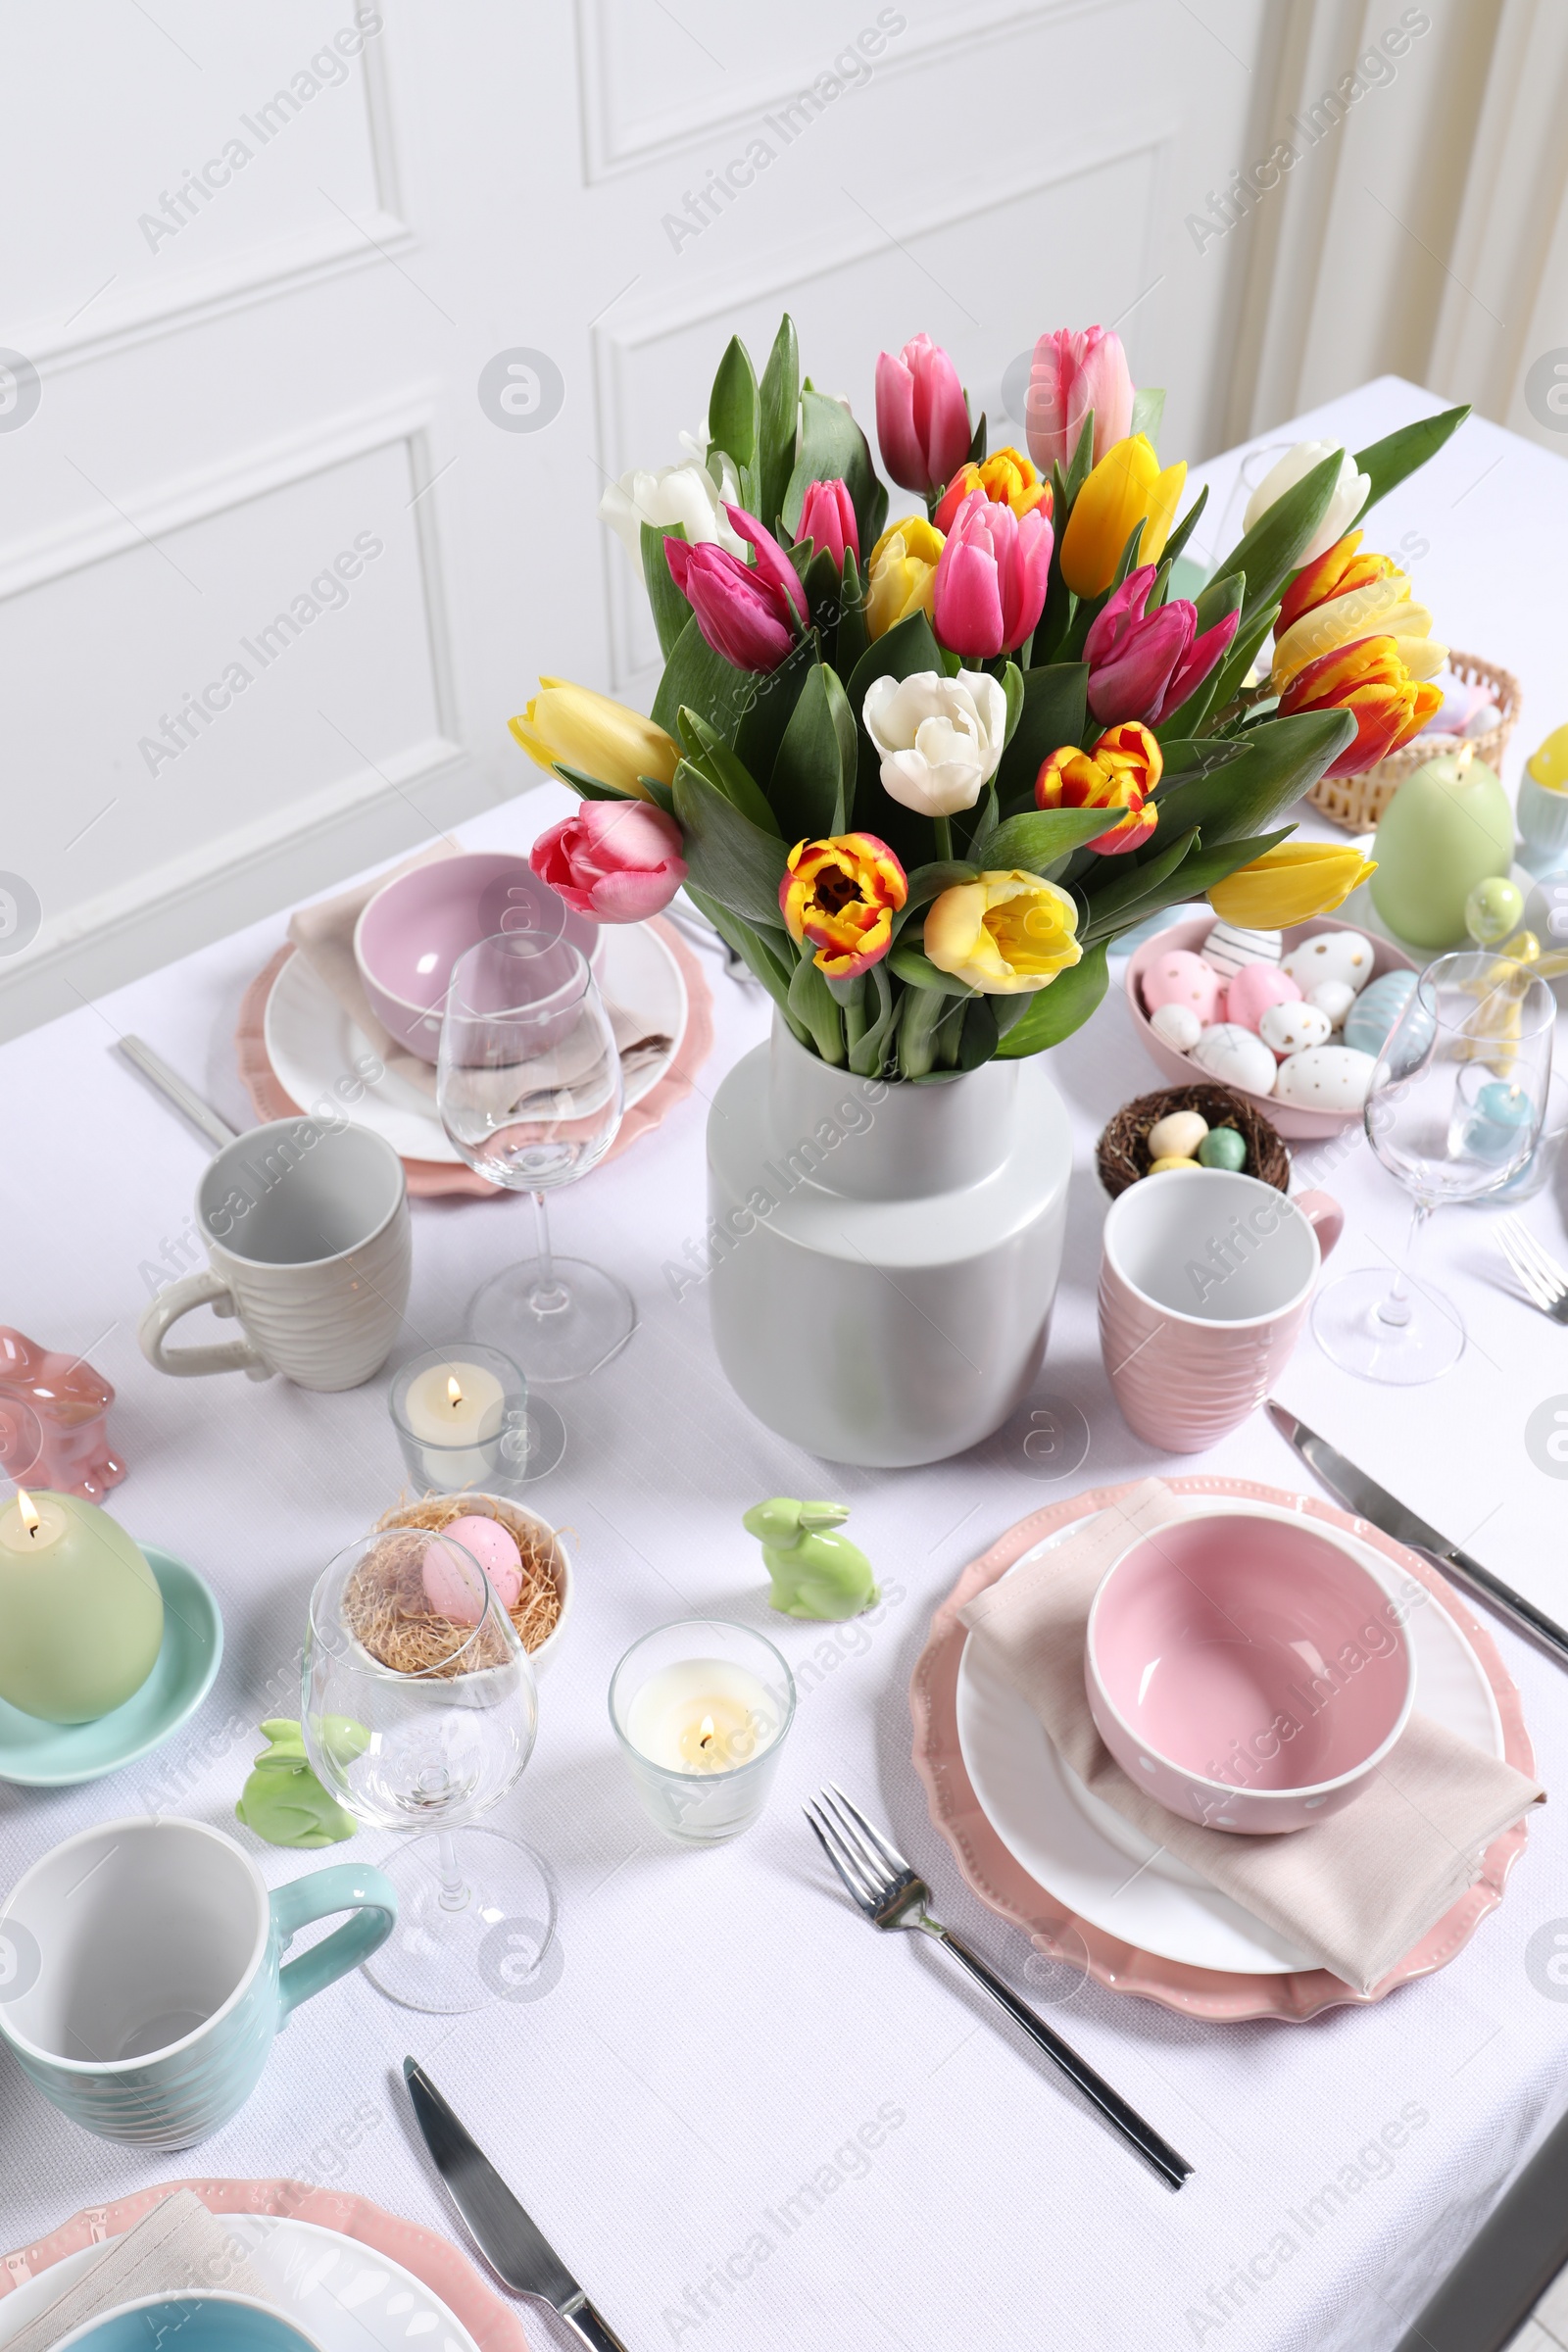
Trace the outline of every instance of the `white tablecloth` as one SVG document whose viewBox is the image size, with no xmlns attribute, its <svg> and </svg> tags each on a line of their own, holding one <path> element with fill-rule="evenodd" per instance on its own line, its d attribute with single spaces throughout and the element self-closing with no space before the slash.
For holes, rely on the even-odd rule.
<svg viewBox="0 0 1568 2352">
<path fill-rule="evenodd" d="M 500 1817 L 539 1844 L 561 1882 L 560 1948 L 534 1999 L 449 2022 L 397 2010 L 356 1977 L 295 2015 L 250 2106 L 193 2158 L 139 2157 L 82 2136 L 0 2058 L 0 2243 L 36 2235 L 73 2209 L 183 2171 L 316 2178 L 445 2229 L 451 2220 L 414 2134 L 397 2070 L 406 2050 L 422 2059 L 629 2344 L 769 2352 L 806 2344 L 974 2352 L 980 2345 L 1376 2351 L 1393 2343 L 1565 2101 L 1568 2006 L 1531 1982 L 1525 1945 L 1567 1902 L 1563 1808 L 1538 1813 L 1505 1903 L 1450 1967 L 1371 2010 L 1339 2010 L 1307 2026 L 1208 2027 L 1062 1980 L 964 1891 L 911 1772 L 907 1682 L 935 1607 L 967 1560 L 1054 1492 L 1019 1463 L 977 1455 L 900 1475 L 824 1469 L 771 1437 L 733 1398 L 711 1354 L 702 1282 L 677 1287 L 662 1270 L 703 1233 L 705 1091 L 766 1028 L 762 1001 L 717 973 L 717 1048 L 694 1097 L 657 1133 L 556 1203 L 559 1242 L 616 1267 L 637 1293 L 642 1327 L 617 1362 L 563 1398 L 570 1451 L 538 1499 L 573 1536 L 580 1589 L 564 1650 L 544 1683 L 536 1757 Z M 308 1592 L 320 1566 L 393 1497 L 402 1477 L 380 1381 L 348 1396 L 154 1374 L 135 1349 L 147 1264 L 184 1226 L 203 1150 L 108 1051 L 121 1030 L 142 1033 L 238 1124 L 251 1120 L 229 1045 L 242 991 L 284 935 L 281 914 L 0 1051 L 6 1147 L 0 1158 L 0 1314 L 43 1342 L 86 1353 L 119 1390 L 113 1429 L 131 1470 L 113 1506 L 131 1530 L 195 1563 L 220 1594 L 228 1643 L 220 1685 L 194 1723 L 149 1763 L 88 1787 L 46 1793 L 0 1787 L 0 1886 L 52 1843 L 95 1820 L 157 1805 L 229 1827 L 261 1716 L 289 1711 Z M 1282 1394 L 1313 1424 L 1559 1616 L 1568 1615 L 1564 1486 L 1532 1465 L 1522 1437 L 1532 1407 L 1568 1387 L 1568 1336 L 1515 1297 L 1482 1211 L 1446 1211 L 1430 1240 L 1474 1342 L 1447 1381 L 1404 1395 L 1351 1381 L 1303 1341 Z M 764 1627 L 801 1674 L 803 1702 L 767 1818 L 735 1845 L 695 1854 L 662 1841 L 642 1816 L 611 1739 L 605 1690 L 620 1650 L 651 1625 L 701 1609 Z M 1529 745 L 1560 718 L 1560 549 L 1568 481 L 1556 458 L 1480 422 L 1376 518 L 1373 545 L 1428 540 L 1414 571 L 1446 635 L 1523 672 Z M 1168 2194 L 937 1953 L 872 1936 L 827 1877 L 798 1805 L 830 1775 L 860 1795 L 931 1876 L 941 1913 L 972 1937 L 1197 2164 L 1181 2195 Z M 1076 1398 L 1094 1433 L 1079 1483 L 1203 1467 L 1294 1486 L 1310 1482 L 1261 1417 L 1201 1458 L 1162 1464 L 1131 1438 L 1112 1406 L 1097 1349 L 1093 1291 L 1103 1203 L 1091 1170 L 1093 1139 L 1117 1103 L 1158 1082 L 1117 1001 L 1053 1058 L 1078 1140 L 1066 1263 L 1042 1388 Z M 889 1596 L 876 1622 L 818 1629 L 772 1617 L 741 1509 L 770 1492 L 842 1494 Z M 475 1281 L 531 1245 L 526 1200 L 418 1202 L 409 1341 L 453 1337 Z M 1349 1214 L 1337 1264 L 1381 1263 L 1401 1245 L 1407 1206 L 1396 1183 L 1352 1146 L 1328 1178 Z M 1552 1792 L 1568 1767 L 1563 1673 L 1500 1630 Z M 1386 380 L 1308 420 L 1355 448 L 1431 403 Z M 552 785 L 464 829 L 468 845 L 521 847 L 565 802 Z M 243 1836 L 273 1885 L 377 1840 L 319 1857 L 280 1853 Z M 1567 1257 L 1560 1193 L 1523 1212 L 1545 1245 Z M 1237 458 L 1210 467 L 1223 505 Z"/>
</svg>

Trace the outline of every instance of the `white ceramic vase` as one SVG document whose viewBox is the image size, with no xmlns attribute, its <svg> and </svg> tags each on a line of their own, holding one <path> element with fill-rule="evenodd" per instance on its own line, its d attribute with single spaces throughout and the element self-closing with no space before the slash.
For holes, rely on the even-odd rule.
<svg viewBox="0 0 1568 2352">
<path fill-rule="evenodd" d="M 776 1017 L 771 1041 L 741 1059 L 717 1090 L 708 1125 L 710 1294 L 715 1347 L 726 1375 L 750 1409 L 781 1436 L 830 1461 L 879 1467 L 917 1466 L 963 1450 L 996 1430 L 1024 1396 L 1043 1352 L 1061 1255 L 1072 1150 L 1066 1113 L 1040 1056 L 989 1063 L 972 1072 L 915 1085 L 856 1077 L 802 1049 Z"/>
</svg>

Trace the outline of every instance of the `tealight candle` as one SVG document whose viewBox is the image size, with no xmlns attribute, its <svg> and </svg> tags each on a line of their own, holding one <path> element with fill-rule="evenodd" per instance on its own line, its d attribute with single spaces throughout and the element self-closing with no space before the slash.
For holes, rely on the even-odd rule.
<svg viewBox="0 0 1568 2352">
<path fill-rule="evenodd" d="M 526 1387 L 520 1370 L 499 1351 L 466 1342 L 448 1348 L 431 1350 L 402 1366 L 394 1378 L 390 1407 L 410 1475 L 424 1491 L 447 1494 L 514 1477 L 516 1454 L 526 1457 Z"/>
<path fill-rule="evenodd" d="M 1501 1080 L 1492 1080 L 1479 1089 L 1464 1132 L 1465 1147 L 1478 1157 L 1496 1160 L 1515 1157 L 1535 1121 L 1535 1105 L 1528 1092 L 1522 1086 Z"/>
<path fill-rule="evenodd" d="M 131 1697 L 150 1675 L 163 1643 L 164 1607 L 161 1590 L 139 1547 L 109 1514 L 83 1497 L 20 1490 L 0 1512 L 0 1697 L 27 1715 L 64 1726 L 94 1722 Z"/>
<path fill-rule="evenodd" d="M 770 1642 L 745 1628 L 718 1620 L 690 1620 L 661 1629 L 633 1645 L 616 1669 L 610 1694 L 611 1716 L 645 1806 L 660 1828 L 690 1842 L 714 1842 L 738 1834 L 754 1822 L 764 1806 L 794 1711 L 795 1690 L 788 1666 Z"/>
</svg>

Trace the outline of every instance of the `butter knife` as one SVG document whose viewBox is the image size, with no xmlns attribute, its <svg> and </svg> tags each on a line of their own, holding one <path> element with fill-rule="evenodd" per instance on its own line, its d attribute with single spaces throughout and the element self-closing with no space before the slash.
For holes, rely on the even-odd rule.
<svg viewBox="0 0 1568 2352">
<path fill-rule="evenodd" d="M 627 2348 L 601 2318 L 537 2227 L 415 2059 L 405 2057 L 404 2073 L 416 2120 L 432 2159 L 453 2203 L 487 2263 L 510 2290 L 547 2302 L 578 2340 L 596 2352 L 627 2352 Z"/>
<path fill-rule="evenodd" d="M 1562 1660 L 1568 1662 L 1568 1632 L 1397 1499 L 1278 1402 L 1269 1398 L 1266 1409 L 1277 1428 L 1327 1490 L 1348 1508 L 1396 1541 L 1431 1558 L 1446 1574 L 1458 1578 Z"/>
</svg>

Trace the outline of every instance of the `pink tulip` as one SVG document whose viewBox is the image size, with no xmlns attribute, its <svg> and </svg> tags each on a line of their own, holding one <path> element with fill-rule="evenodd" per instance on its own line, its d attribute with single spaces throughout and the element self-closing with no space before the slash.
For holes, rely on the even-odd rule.
<svg viewBox="0 0 1568 2352">
<path fill-rule="evenodd" d="M 1129 436 L 1135 393 L 1121 341 L 1114 331 L 1096 326 L 1077 332 L 1064 329 L 1042 335 L 1035 348 L 1026 404 L 1026 430 L 1030 455 L 1048 480 L 1054 463 L 1065 472 L 1074 455 L 1086 413 L 1094 411 L 1093 458 L 1097 464 L 1115 443 Z"/>
<path fill-rule="evenodd" d="M 1138 566 L 1108 599 L 1087 633 L 1083 654 L 1089 667 L 1088 703 L 1093 715 L 1105 727 L 1132 720 L 1151 725 L 1161 723 L 1205 679 L 1233 641 L 1241 615 L 1233 612 L 1200 636 L 1195 604 L 1177 598 L 1149 615 L 1144 609 L 1157 573 L 1154 564 Z"/>
<path fill-rule="evenodd" d="M 666 534 L 663 544 L 671 577 L 691 606 L 707 643 L 735 667 L 759 673 L 772 672 L 788 655 L 808 617 L 805 595 L 790 558 L 760 523 L 742 509 L 726 504 L 725 511 L 735 531 L 753 546 L 757 560 L 751 566 L 711 541 L 693 545 Z"/>
<path fill-rule="evenodd" d="M 842 572 L 846 549 L 859 562 L 859 547 L 857 518 L 850 493 L 842 478 L 811 482 L 805 493 L 796 542 L 809 538 L 817 551 L 829 553 L 837 569 Z"/>
<path fill-rule="evenodd" d="M 956 368 L 947 353 L 922 332 L 906 343 L 897 359 L 880 353 L 876 372 L 877 434 L 884 466 L 901 487 L 926 496 L 940 491 L 967 458 L 972 437 L 967 406 Z"/>
<path fill-rule="evenodd" d="M 572 908 L 603 923 L 632 923 L 657 913 L 668 904 L 686 878 L 687 866 L 680 855 L 684 839 L 674 818 L 644 801 L 585 801 L 575 814 L 539 835 L 529 855 L 533 871 Z"/>
<path fill-rule="evenodd" d="M 933 619 L 938 638 L 947 649 L 971 659 L 986 659 L 1016 649 L 1035 629 L 1045 603 L 1053 545 L 1052 524 L 1041 507 L 1017 517 L 1007 506 L 990 500 L 982 488 L 968 495 L 955 516 L 937 566 L 933 597 Z"/>
</svg>

